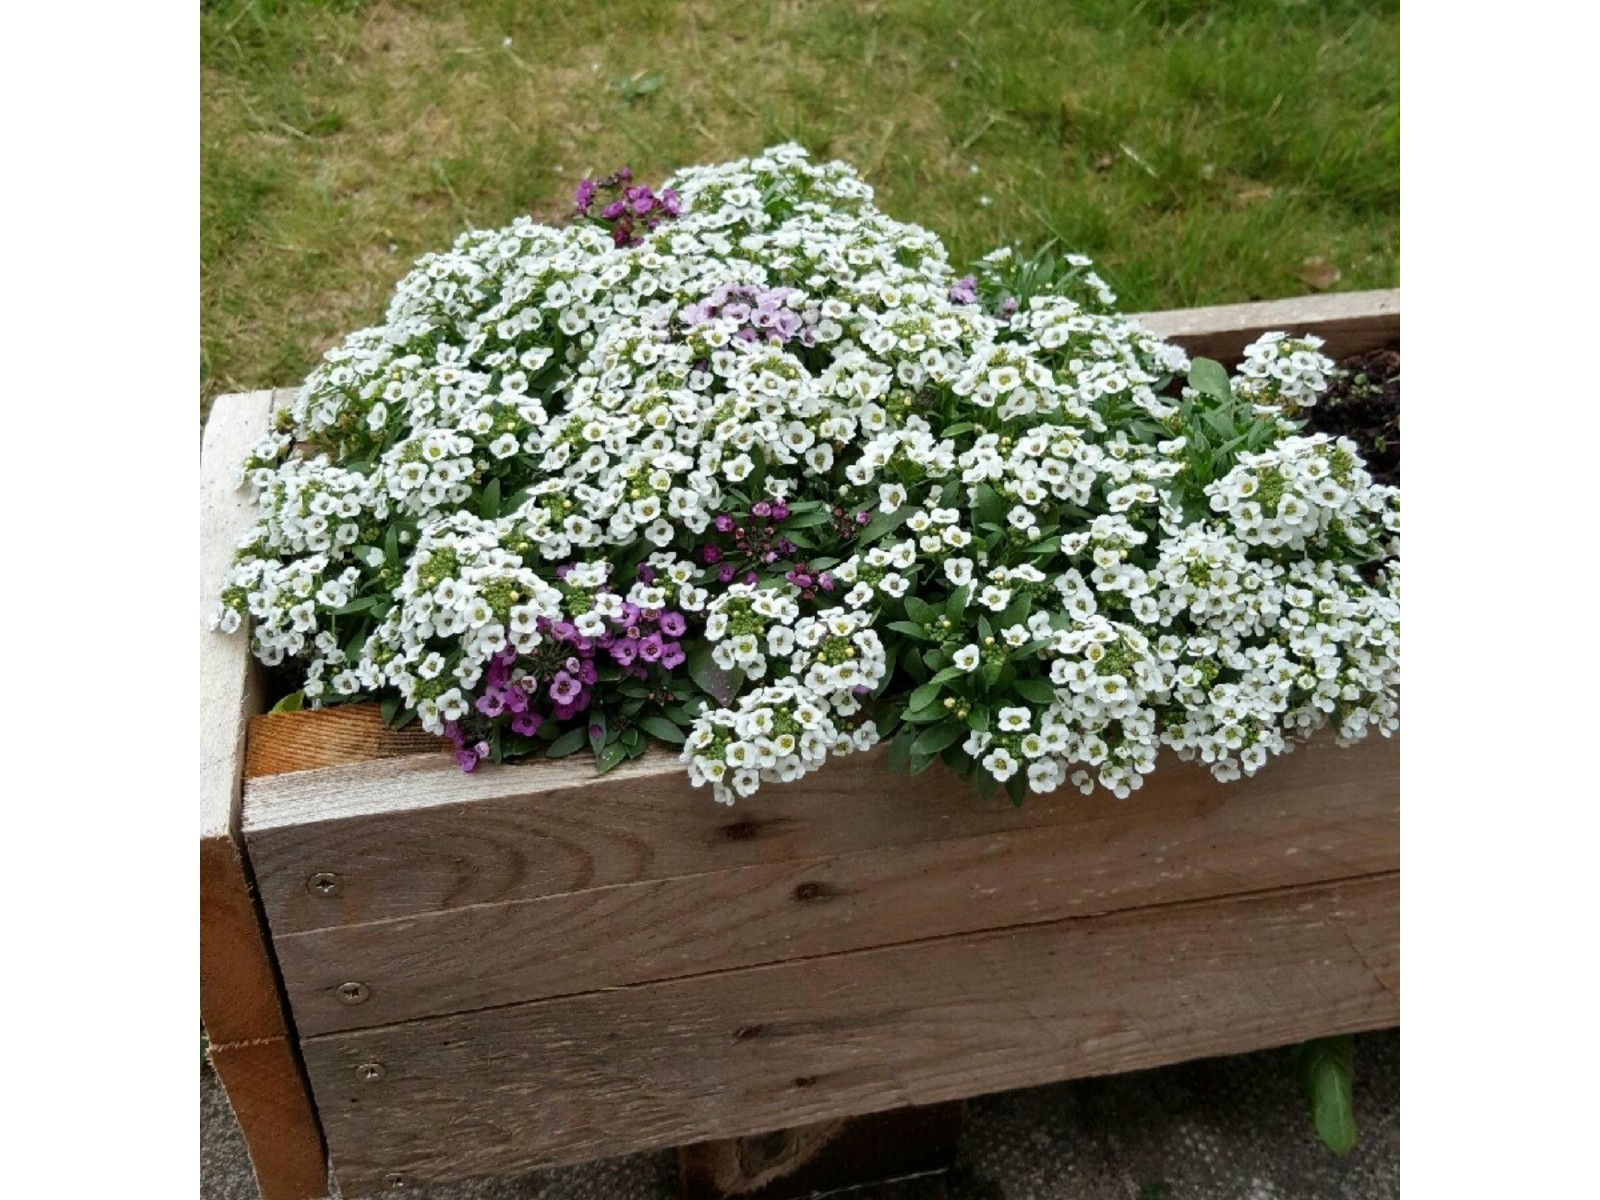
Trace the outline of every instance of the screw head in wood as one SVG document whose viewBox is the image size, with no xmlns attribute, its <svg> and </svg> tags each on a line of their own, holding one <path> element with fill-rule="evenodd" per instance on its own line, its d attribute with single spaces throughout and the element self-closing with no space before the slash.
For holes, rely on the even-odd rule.
<svg viewBox="0 0 1600 1200">
<path fill-rule="evenodd" d="M 308 892 L 318 896 L 330 898 L 338 896 L 342 890 L 342 879 L 338 874 L 327 872 L 319 872 L 310 876 L 306 885 Z"/>
<path fill-rule="evenodd" d="M 342 1001 L 348 1004 L 359 1004 L 364 1002 L 369 998 L 370 992 L 366 985 L 357 981 L 351 981 L 340 985 L 337 990 L 337 994 Z"/>
<path fill-rule="evenodd" d="M 355 1068 L 358 1078 L 364 1081 L 376 1081 L 382 1079 L 386 1074 L 386 1068 L 382 1063 L 374 1062 L 361 1063 Z"/>
<path fill-rule="evenodd" d="M 406 1178 L 403 1174 L 396 1172 L 385 1175 L 384 1179 L 384 1183 L 386 1187 L 398 1189 L 407 1187 L 407 1182 Z"/>
</svg>

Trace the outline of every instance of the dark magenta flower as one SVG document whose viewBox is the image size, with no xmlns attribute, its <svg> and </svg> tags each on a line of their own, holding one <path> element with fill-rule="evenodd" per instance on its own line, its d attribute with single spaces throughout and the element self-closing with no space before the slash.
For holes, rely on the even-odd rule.
<svg viewBox="0 0 1600 1200">
<path fill-rule="evenodd" d="M 667 611 L 662 614 L 659 621 L 660 630 L 671 638 L 681 637 L 686 633 L 687 627 L 686 619 L 681 613 L 674 611 Z"/>
<path fill-rule="evenodd" d="M 529 711 L 519 713 L 512 718 L 511 725 L 512 731 L 519 735 L 527 737 L 535 736 L 542 724 L 543 720 L 539 714 Z"/>
</svg>

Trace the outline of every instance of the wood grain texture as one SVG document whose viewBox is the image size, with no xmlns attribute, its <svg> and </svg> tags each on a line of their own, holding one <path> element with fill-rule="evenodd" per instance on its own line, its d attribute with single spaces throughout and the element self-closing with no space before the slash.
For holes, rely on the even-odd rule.
<svg viewBox="0 0 1600 1200">
<path fill-rule="evenodd" d="M 1398 875 L 1389 874 L 1333 884 L 1091 917 L 593 993 L 308 1040 L 303 1047 L 341 1190 L 348 1196 L 372 1194 L 392 1172 L 412 1182 L 493 1174 L 756 1132 L 1076 1077 L 1146 1068 L 1189 1058 L 1249 1051 L 1323 1035 L 1391 1026 L 1398 1020 Z M 380 1064 L 381 1078 L 362 1078 L 362 1064 Z"/>
<path fill-rule="evenodd" d="M 934 1105 L 906 1107 L 860 1117 L 835 1119 L 799 1127 L 681 1147 L 678 1155 L 680 1200 L 810 1200 L 814 1196 L 946 1170 L 954 1164 L 964 1117 L 965 1103 L 958 1101 Z"/>
<path fill-rule="evenodd" d="M 388 728 L 377 704 L 360 704 L 285 713 L 261 713 L 250 719 L 243 772 L 246 779 L 416 755 L 450 755 L 451 747 L 447 740 L 427 733 L 416 723 L 399 730 Z"/>
<path fill-rule="evenodd" d="M 294 1048 L 287 1038 L 277 1037 L 259 1041 L 211 1047 L 210 1057 L 245 1140 L 262 1200 L 319 1200 L 329 1194 L 327 1159 L 308 1088 L 303 1078 Z"/>
<path fill-rule="evenodd" d="M 1029 824 L 1007 803 L 988 832 L 931 841 L 916 840 L 927 814 L 907 807 L 901 831 L 880 827 L 882 846 L 718 870 L 723 843 L 705 847 L 696 873 L 277 937 L 275 949 L 302 1036 L 363 1027 L 624 985 L 1155 904 L 1318 882 L 1399 869 L 1398 743 L 1377 737 L 1343 751 L 1324 741 L 1288 756 L 1250 780 L 1219 786 L 1200 765 L 1166 761 L 1139 794 L 1123 803 L 1101 793 L 1052 807 L 1053 822 Z M 340 1000 L 338 988 L 351 979 L 367 985 L 369 998 L 356 1006 Z M 684 784 L 677 803 L 686 807 L 704 801 Z M 832 816 L 848 825 L 854 810 L 841 805 Z M 881 791 L 894 786 L 885 768 Z"/>
<path fill-rule="evenodd" d="M 656 750 L 599 778 L 588 764 L 567 760 L 509 765 L 464 776 L 450 760 L 419 756 L 247 781 L 244 805 L 245 834 L 274 936 L 742 867 L 802 862 L 855 852 L 1015 831 L 1155 804 L 1158 796 L 1190 810 L 1230 795 L 1229 788 L 1278 789 L 1291 798 L 1303 783 L 1355 766 L 1326 741 L 1313 741 L 1241 785 L 1220 786 L 1207 775 L 1165 761 L 1147 786 L 1124 803 L 1065 789 L 1014 808 L 1003 795 L 984 802 L 969 783 L 936 766 L 914 782 L 886 770 L 882 748 L 832 761 L 821 771 L 726 808 L 711 801 L 708 792 L 691 788 L 674 754 Z M 332 896 L 309 891 L 306 883 L 316 873 L 336 874 L 342 885 Z"/>
<path fill-rule="evenodd" d="M 1326 340 L 1323 352 L 1336 360 L 1375 349 L 1398 348 L 1400 341 L 1400 291 L 1388 290 L 1328 294 L 1252 303 L 1133 314 L 1134 318 L 1153 332 L 1184 347 L 1192 357 L 1210 357 L 1232 367 L 1240 361 L 1245 347 L 1265 332 L 1282 331 L 1292 334 L 1315 333 Z"/>
</svg>

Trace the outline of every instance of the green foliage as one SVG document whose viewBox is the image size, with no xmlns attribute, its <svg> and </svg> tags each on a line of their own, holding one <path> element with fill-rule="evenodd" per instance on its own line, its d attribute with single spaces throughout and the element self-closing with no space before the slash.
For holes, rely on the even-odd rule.
<svg viewBox="0 0 1600 1200">
<path fill-rule="evenodd" d="M 1353 1108 L 1353 1075 L 1354 1041 L 1350 1035 L 1311 1040 L 1297 1048 L 1294 1057 L 1294 1067 L 1306 1096 L 1317 1133 L 1330 1150 L 1339 1155 L 1348 1154 L 1356 1145 L 1357 1133 Z"/>
</svg>

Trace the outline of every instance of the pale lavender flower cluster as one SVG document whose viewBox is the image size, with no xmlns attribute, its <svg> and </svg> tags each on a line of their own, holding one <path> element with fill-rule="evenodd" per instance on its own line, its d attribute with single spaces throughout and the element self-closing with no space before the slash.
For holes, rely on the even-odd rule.
<svg viewBox="0 0 1600 1200">
<path fill-rule="evenodd" d="M 734 336 L 749 342 L 768 341 L 780 344 L 796 341 L 807 348 L 817 344 L 817 325 L 821 313 L 814 304 L 797 307 L 804 295 L 796 289 L 784 288 L 761 289 L 737 284 L 722 284 L 704 299 L 681 310 L 680 317 L 689 325 L 699 325 L 721 318 L 738 323 Z"/>
</svg>

